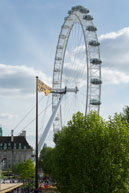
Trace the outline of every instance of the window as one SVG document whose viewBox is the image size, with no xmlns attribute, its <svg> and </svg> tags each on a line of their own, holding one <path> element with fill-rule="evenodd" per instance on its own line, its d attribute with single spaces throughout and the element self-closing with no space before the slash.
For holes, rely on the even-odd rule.
<svg viewBox="0 0 129 193">
<path fill-rule="evenodd" d="M 19 149 L 21 149 L 21 143 L 19 143 Z"/>
<path fill-rule="evenodd" d="M 16 143 L 14 143 L 14 149 L 16 149 Z"/>
<path fill-rule="evenodd" d="M 5 142 L 4 144 L 4 150 L 8 149 L 7 148 L 7 144 Z"/>
<path fill-rule="evenodd" d="M 24 146 L 25 151 L 26 150 L 26 146 Z"/>
<path fill-rule="evenodd" d="M 2 143 L 0 143 L 0 150 L 2 150 Z"/>
<path fill-rule="evenodd" d="M 11 149 L 11 143 L 9 141 L 8 145 L 8 149 Z"/>
</svg>

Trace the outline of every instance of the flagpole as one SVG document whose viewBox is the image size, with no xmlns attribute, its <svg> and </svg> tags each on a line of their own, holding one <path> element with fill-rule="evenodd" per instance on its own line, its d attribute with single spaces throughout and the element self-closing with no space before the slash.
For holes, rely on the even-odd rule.
<svg viewBox="0 0 129 193">
<path fill-rule="evenodd" d="M 36 152 L 35 167 L 35 192 L 38 192 L 38 76 L 36 76 Z"/>
</svg>

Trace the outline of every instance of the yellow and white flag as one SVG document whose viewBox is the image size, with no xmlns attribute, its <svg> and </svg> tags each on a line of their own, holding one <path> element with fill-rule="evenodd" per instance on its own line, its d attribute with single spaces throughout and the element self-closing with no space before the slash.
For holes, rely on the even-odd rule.
<svg viewBox="0 0 129 193">
<path fill-rule="evenodd" d="M 51 94 L 52 88 L 48 86 L 40 80 L 38 78 L 38 91 L 40 92 L 44 92 L 47 97 L 50 92 Z"/>
</svg>

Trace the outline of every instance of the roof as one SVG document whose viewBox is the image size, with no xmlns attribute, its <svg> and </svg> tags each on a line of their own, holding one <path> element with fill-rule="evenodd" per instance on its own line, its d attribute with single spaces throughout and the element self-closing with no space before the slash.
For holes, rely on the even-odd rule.
<svg viewBox="0 0 129 193">
<path fill-rule="evenodd" d="M 12 143 L 11 141 L 11 137 L 9 136 L 0 136 L 0 150 L 3 149 L 9 149 L 7 150 L 12 149 L 32 149 L 32 148 L 28 143 L 25 137 L 23 136 L 13 136 L 14 139 Z"/>
</svg>

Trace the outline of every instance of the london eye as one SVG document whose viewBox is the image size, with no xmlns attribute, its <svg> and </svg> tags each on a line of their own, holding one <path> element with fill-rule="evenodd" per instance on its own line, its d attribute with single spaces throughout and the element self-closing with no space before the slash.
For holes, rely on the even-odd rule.
<svg viewBox="0 0 129 193">
<path fill-rule="evenodd" d="M 53 73 L 53 88 L 56 92 L 60 89 L 66 89 L 65 95 L 63 100 L 60 106 L 53 122 L 53 128 L 54 132 L 56 132 L 66 125 L 69 120 L 71 119 L 73 114 L 79 111 L 85 114 L 89 113 L 91 110 L 96 111 L 99 113 L 101 101 L 101 86 L 102 82 L 101 77 L 101 64 L 102 62 L 100 58 L 100 50 L 99 48 L 100 44 L 98 40 L 96 32 L 97 30 L 93 23 L 93 17 L 89 14 L 89 10 L 81 6 L 75 6 L 68 12 L 68 16 L 64 18 L 64 22 L 61 28 L 56 49 Z M 60 98 L 61 93 L 55 92 L 52 95 L 52 110 L 54 110 Z M 70 88 L 74 88 L 74 92 L 69 91 Z"/>
</svg>

